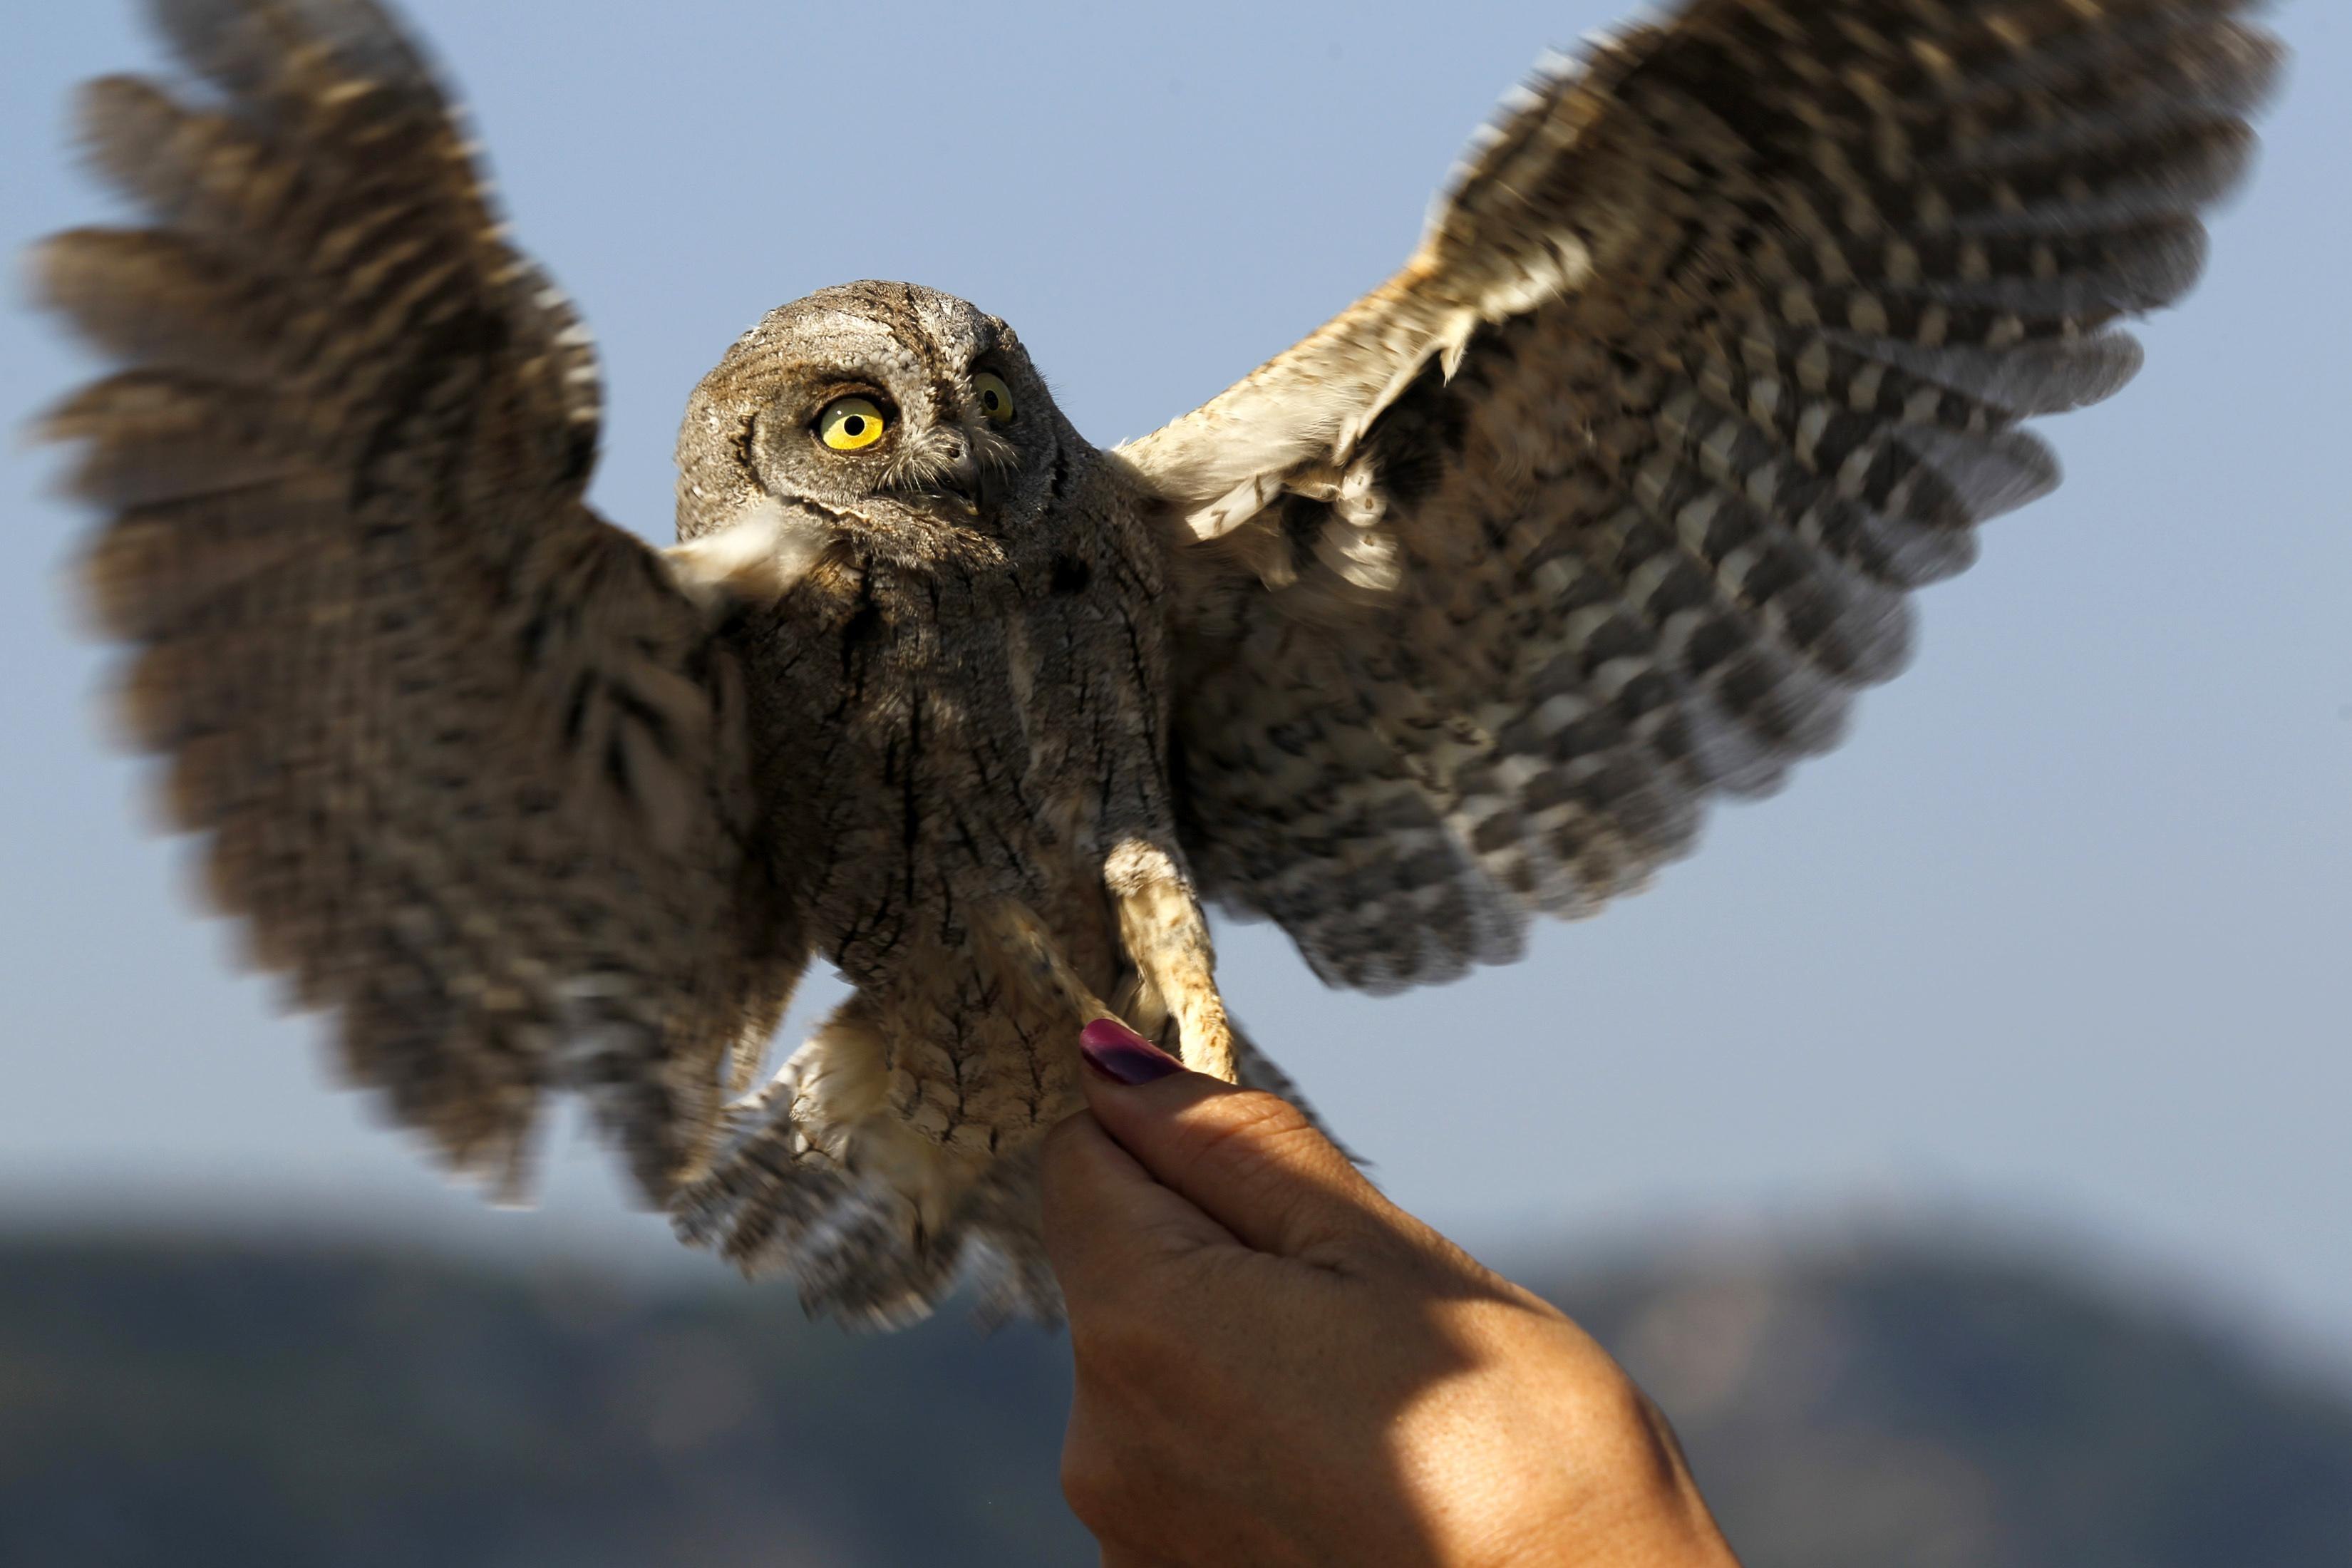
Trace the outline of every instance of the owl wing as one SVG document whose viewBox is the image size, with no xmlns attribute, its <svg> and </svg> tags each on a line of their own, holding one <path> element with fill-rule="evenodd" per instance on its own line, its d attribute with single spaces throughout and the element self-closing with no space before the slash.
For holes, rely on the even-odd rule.
<svg viewBox="0 0 2352 1568">
<path fill-rule="evenodd" d="M 209 890 L 248 921 L 253 957 L 289 976 L 298 1003 L 338 1014 L 343 1063 L 461 1171 L 515 1186 L 545 1090 L 579 1089 L 656 1199 L 694 1165 L 715 1121 L 728 1047 L 771 1026 L 795 970 L 784 921 L 747 873 L 741 719 L 726 645 L 656 552 L 592 513 L 582 499 L 598 441 L 598 380 L 586 334 L 540 271 L 505 245 L 458 121 L 418 55 L 370 0 L 158 0 L 153 12 L 182 60 L 218 91 L 198 103 L 127 78 L 88 89 L 81 121 L 93 164 L 146 211 L 153 227 L 60 235 L 37 257 L 38 287 L 121 368 L 54 412 L 47 433 L 84 447 L 73 488 L 110 514 L 85 561 L 86 587 L 105 631 L 132 646 L 121 705 L 136 744 L 169 755 L 167 808 L 179 827 L 209 834 Z"/>
<path fill-rule="evenodd" d="M 1326 980 L 1377 989 L 1442 979 L 1517 954 L 1529 913 L 1586 914 L 1687 850 L 1709 797 L 1762 791 L 1837 740 L 1856 690 L 1895 674 L 1910 646 L 1909 592 L 1969 563 L 1978 523 L 2050 490 L 2058 468 L 2022 422 L 2109 395 L 2138 368 L 2138 347 L 2114 324 L 2179 297 L 2203 265 L 2201 210 L 2232 185 L 2253 145 L 2247 123 L 2282 56 L 2235 0 L 1698 0 L 1531 86 L 1475 148 L 1414 257 L 1396 278 L 1214 401 L 1121 452 L 1169 506 L 1180 655 L 1173 751 L 1186 845 L 1205 891 L 1286 926 Z"/>
</svg>

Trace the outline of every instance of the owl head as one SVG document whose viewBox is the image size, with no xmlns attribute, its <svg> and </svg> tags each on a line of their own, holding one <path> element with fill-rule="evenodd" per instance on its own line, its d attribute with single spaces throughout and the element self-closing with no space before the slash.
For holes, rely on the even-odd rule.
<svg viewBox="0 0 2352 1568">
<path fill-rule="evenodd" d="M 1010 327 L 963 300 L 918 286 L 864 281 L 826 289 L 774 310 L 736 343 L 694 391 L 678 439 L 678 533 L 681 542 L 700 539 L 780 500 L 881 552 L 922 554 L 941 530 L 968 529 L 1009 540 L 1039 524 L 1052 498 L 1056 464 L 1077 442 Z"/>
</svg>

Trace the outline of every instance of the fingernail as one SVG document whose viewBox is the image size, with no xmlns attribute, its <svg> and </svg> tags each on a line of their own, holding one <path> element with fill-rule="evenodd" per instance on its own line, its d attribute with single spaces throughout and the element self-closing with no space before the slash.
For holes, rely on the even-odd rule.
<svg viewBox="0 0 2352 1568">
<path fill-rule="evenodd" d="M 1181 1071 L 1181 1063 L 1114 1018 L 1097 1018 L 1085 1026 L 1080 1037 L 1082 1055 L 1090 1067 L 1106 1077 L 1125 1086 L 1140 1086 Z"/>
</svg>

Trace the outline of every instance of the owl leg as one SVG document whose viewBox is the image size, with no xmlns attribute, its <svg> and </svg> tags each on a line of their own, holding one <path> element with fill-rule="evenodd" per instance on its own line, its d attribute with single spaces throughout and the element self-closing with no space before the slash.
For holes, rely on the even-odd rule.
<svg viewBox="0 0 2352 1568">
<path fill-rule="evenodd" d="M 1022 994 L 1045 1016 L 1063 1015 L 1068 1018 L 1073 1032 L 1097 1018 L 1119 1016 L 1077 975 L 1042 921 L 1030 910 L 1013 900 L 1003 900 L 982 911 L 979 923 L 986 939 L 982 944 L 983 954 L 994 963 L 1001 980 Z"/>
<path fill-rule="evenodd" d="M 838 1202 L 840 1180 L 854 1173 L 871 1175 L 873 1191 L 896 1193 L 905 1203 L 898 1218 L 908 1234 L 939 1231 L 953 1198 L 957 1176 L 935 1142 L 910 1130 L 890 1104 L 889 1051 L 883 1020 L 872 998 L 858 993 L 824 1019 L 765 1088 L 730 1107 L 730 1136 L 704 1179 L 682 1196 L 677 1210 L 689 1239 L 718 1246 L 730 1258 L 748 1264 L 767 1255 L 791 1262 L 829 1206 Z"/>
<path fill-rule="evenodd" d="M 1118 912 L 1121 938 L 1130 960 L 1178 1023 L 1182 1059 L 1188 1068 L 1230 1082 L 1238 1082 L 1238 1060 L 1234 1034 L 1213 977 L 1214 955 L 1205 921 L 1191 882 L 1168 851 L 1144 839 L 1131 839 L 1118 845 L 1106 862 L 1105 879 Z"/>
</svg>

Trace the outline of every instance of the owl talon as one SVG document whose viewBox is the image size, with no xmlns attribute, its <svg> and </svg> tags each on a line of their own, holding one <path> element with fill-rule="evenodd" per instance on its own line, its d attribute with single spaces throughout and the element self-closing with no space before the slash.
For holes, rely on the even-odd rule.
<svg viewBox="0 0 2352 1568">
<path fill-rule="evenodd" d="M 1218 1079 L 1228 1084 L 1239 1085 L 1238 1055 L 1230 1028 L 1219 1005 L 1213 1024 L 1195 1033 L 1188 1028 L 1181 1037 L 1181 1057 L 1188 1069 Z"/>
<path fill-rule="evenodd" d="M 1142 839 L 1123 842 L 1107 860 L 1104 878 L 1118 907 L 1122 941 L 1142 983 L 1178 1026 L 1179 1055 L 1188 1068 L 1229 1083 L 1238 1083 L 1237 1048 L 1213 975 L 1213 951 L 1196 893 L 1170 852 Z"/>
</svg>

